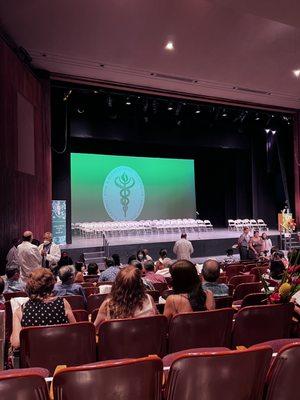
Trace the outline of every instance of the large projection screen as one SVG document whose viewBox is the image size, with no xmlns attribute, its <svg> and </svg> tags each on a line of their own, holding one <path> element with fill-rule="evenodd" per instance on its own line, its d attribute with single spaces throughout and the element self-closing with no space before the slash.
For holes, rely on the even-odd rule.
<svg viewBox="0 0 300 400">
<path fill-rule="evenodd" d="M 72 223 L 83 222 L 118 220 L 133 220 L 191 218 L 195 218 L 196 207 L 195 194 L 194 160 L 140 157 L 118 156 L 91 154 L 71 153 L 71 183 Z"/>
</svg>

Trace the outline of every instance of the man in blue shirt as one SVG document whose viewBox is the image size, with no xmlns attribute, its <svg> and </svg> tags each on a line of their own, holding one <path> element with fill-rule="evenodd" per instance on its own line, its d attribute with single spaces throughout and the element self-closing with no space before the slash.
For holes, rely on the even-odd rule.
<svg viewBox="0 0 300 400">
<path fill-rule="evenodd" d="M 110 257 L 109 257 L 105 259 L 105 264 L 106 270 L 101 273 L 99 278 L 99 282 L 114 282 L 118 273 L 119 273 L 120 269 L 120 267 L 119 266 L 115 266 L 114 259 Z"/>
<path fill-rule="evenodd" d="M 204 290 L 209 290 L 214 293 L 214 297 L 227 296 L 228 296 L 228 292 L 229 290 L 227 285 L 223 283 L 217 283 L 217 281 L 220 275 L 220 269 L 219 264 L 216 260 L 210 259 L 209 259 L 204 262 L 202 270 L 202 280 L 203 278 L 202 286 Z"/>
<path fill-rule="evenodd" d="M 86 305 L 86 298 L 85 293 L 81 285 L 74 283 L 75 277 L 75 270 L 74 266 L 64 266 L 59 269 L 58 274 L 59 278 L 61 281 L 61 283 L 56 283 L 53 290 L 53 294 L 60 297 L 64 296 L 73 295 L 81 295 L 83 298 Z"/>
<path fill-rule="evenodd" d="M 26 286 L 24 282 L 20 279 L 20 267 L 16 264 L 11 264 L 6 267 L 6 275 L 7 279 L 5 283 L 4 293 L 10 293 L 24 291 Z"/>
</svg>

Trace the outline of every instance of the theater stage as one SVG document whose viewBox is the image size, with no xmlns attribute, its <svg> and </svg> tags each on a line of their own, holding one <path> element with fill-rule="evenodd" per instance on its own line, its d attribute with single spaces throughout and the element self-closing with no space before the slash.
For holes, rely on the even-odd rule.
<svg viewBox="0 0 300 400">
<path fill-rule="evenodd" d="M 151 256 L 157 260 L 159 250 L 163 248 L 167 250 L 170 258 L 174 257 L 173 250 L 174 242 L 180 238 L 180 233 L 166 233 L 164 234 L 153 234 L 117 236 L 107 238 L 109 245 L 109 254 L 118 253 L 121 258 L 121 262 L 125 263 L 130 255 L 135 254 L 139 248 L 147 248 Z M 229 231 L 225 229 L 218 228 L 211 231 L 195 233 L 195 232 L 187 233 L 188 239 L 192 242 L 194 249 L 193 258 L 199 258 L 224 255 L 226 250 L 236 243 L 241 232 L 233 231 Z M 72 244 L 62 246 L 76 262 L 82 253 L 97 252 L 101 250 L 102 246 L 102 238 L 84 238 L 80 236 L 73 236 Z M 269 230 L 268 234 L 272 241 L 273 245 L 279 245 L 280 236 L 277 230 Z M 236 249 L 234 253 L 238 253 Z"/>
</svg>

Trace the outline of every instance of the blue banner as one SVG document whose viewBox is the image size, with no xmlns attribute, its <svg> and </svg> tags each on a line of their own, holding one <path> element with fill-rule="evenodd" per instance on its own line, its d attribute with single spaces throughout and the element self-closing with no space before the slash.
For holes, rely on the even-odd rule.
<svg viewBox="0 0 300 400">
<path fill-rule="evenodd" d="M 60 245 L 62 244 L 66 244 L 66 201 L 64 200 L 53 200 L 52 203 L 52 228 L 53 242 Z"/>
</svg>

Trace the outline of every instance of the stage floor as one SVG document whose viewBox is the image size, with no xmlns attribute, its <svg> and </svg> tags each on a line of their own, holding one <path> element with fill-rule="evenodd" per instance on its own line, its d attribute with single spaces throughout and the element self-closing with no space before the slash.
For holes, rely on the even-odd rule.
<svg viewBox="0 0 300 400">
<path fill-rule="evenodd" d="M 108 237 L 107 239 L 110 246 L 129 245 L 137 244 L 142 246 L 148 243 L 155 243 L 174 242 L 180 238 L 180 233 L 167 233 L 163 234 L 156 234 L 132 235 Z M 212 231 L 193 233 L 187 233 L 188 239 L 192 241 L 207 240 L 233 239 L 232 244 L 241 234 L 241 232 L 233 231 L 229 231 L 226 229 L 217 228 Z M 101 238 L 85 238 L 78 236 L 73 236 L 72 240 L 72 244 L 61 246 L 65 249 L 71 249 L 95 247 L 101 246 L 102 240 Z M 268 236 L 275 236 L 279 235 L 278 230 L 268 230 Z"/>
</svg>

